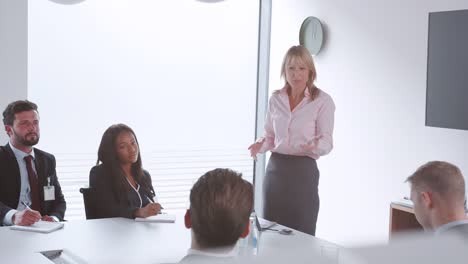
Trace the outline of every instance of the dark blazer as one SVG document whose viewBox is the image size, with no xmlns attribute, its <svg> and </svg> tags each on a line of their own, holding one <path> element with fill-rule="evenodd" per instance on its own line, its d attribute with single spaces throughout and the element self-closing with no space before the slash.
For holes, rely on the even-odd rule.
<svg viewBox="0 0 468 264">
<path fill-rule="evenodd" d="M 40 201 L 40 211 L 41 215 L 55 216 L 63 221 L 66 208 L 66 204 L 56 173 L 56 162 L 54 156 L 38 149 L 34 147 L 35 157 L 34 161 L 39 183 Z M 9 144 L 0 147 L 0 225 L 3 225 L 3 220 L 8 211 L 17 208 L 19 202 L 21 183 L 21 178 L 18 164 L 15 156 Z M 44 186 L 46 186 L 48 176 L 51 180 L 51 185 L 55 186 L 55 200 L 49 201 L 44 201 Z"/>
<path fill-rule="evenodd" d="M 102 164 L 95 166 L 91 169 L 89 179 L 89 187 L 94 191 L 95 202 L 93 208 L 97 218 L 123 217 L 128 218 L 134 218 L 134 211 L 140 208 L 140 199 L 134 190 L 133 191 L 129 185 L 127 192 L 124 196 L 126 198 L 119 201 L 117 193 L 112 182 L 113 178 L 118 176 L 112 174 L 110 170 Z M 142 199 L 142 207 L 146 206 L 148 203 L 153 202 L 151 191 L 154 192 L 152 186 L 149 193 L 140 187 L 139 193 Z M 146 176 L 151 184 L 151 179 L 150 174 L 146 171 L 144 171 L 145 177 Z M 126 181 L 126 179 L 121 179 L 122 181 Z"/>
</svg>

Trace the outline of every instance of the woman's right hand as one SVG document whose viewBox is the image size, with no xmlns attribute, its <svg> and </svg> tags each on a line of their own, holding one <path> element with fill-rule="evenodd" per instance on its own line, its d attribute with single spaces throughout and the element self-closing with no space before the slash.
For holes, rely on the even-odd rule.
<svg viewBox="0 0 468 264">
<path fill-rule="evenodd" d="M 250 154 L 252 158 L 256 161 L 257 159 L 256 155 L 259 153 L 260 149 L 262 146 L 263 142 L 257 142 L 249 146 L 248 150 L 250 150 Z"/>
<path fill-rule="evenodd" d="M 159 203 L 150 203 L 145 206 L 145 207 L 137 209 L 135 213 L 136 218 L 137 217 L 144 218 L 155 215 L 160 213 L 162 207 L 161 206 Z"/>
</svg>

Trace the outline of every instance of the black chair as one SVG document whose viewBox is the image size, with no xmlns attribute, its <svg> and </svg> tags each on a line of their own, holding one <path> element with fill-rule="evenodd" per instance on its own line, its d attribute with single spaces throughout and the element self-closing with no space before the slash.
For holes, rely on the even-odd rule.
<svg viewBox="0 0 468 264">
<path fill-rule="evenodd" d="M 93 188 L 80 188 L 80 193 L 82 193 L 84 202 L 85 209 L 86 219 L 95 219 L 99 218 L 95 207 L 96 201 L 95 203 L 96 197 L 95 192 Z"/>
</svg>

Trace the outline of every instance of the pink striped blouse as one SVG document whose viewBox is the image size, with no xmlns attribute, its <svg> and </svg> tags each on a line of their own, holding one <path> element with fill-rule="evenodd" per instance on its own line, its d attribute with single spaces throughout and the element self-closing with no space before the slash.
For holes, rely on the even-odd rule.
<svg viewBox="0 0 468 264">
<path fill-rule="evenodd" d="M 331 96 L 321 90 L 318 96 L 314 101 L 310 101 L 310 92 L 305 88 L 304 99 L 291 111 L 287 92 L 286 88 L 274 92 L 270 99 L 265 122 L 264 136 L 256 142 L 263 142 L 260 153 L 268 151 L 291 155 L 302 156 L 308 156 L 316 160 L 321 156 L 328 154 L 333 149 L 333 136 L 335 106 Z"/>
</svg>

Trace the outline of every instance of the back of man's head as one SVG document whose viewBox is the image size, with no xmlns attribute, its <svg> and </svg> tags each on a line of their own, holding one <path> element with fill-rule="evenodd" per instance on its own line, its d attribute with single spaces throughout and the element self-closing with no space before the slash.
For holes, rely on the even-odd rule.
<svg viewBox="0 0 468 264">
<path fill-rule="evenodd" d="M 198 179 L 192 188 L 190 195 L 190 210 L 189 214 L 191 225 L 197 244 L 202 248 L 208 248 L 228 246 L 234 245 L 238 239 L 248 227 L 249 218 L 253 205 L 253 188 L 252 184 L 242 179 L 241 174 L 229 169 L 216 169 L 208 172 Z"/>
<path fill-rule="evenodd" d="M 444 204 L 449 204 L 455 206 L 459 206 L 464 204 L 465 196 L 465 183 L 464 178 L 459 168 L 452 164 L 442 161 L 433 161 L 425 164 L 418 168 L 407 180 L 411 185 L 414 190 L 437 193 Z"/>
</svg>

